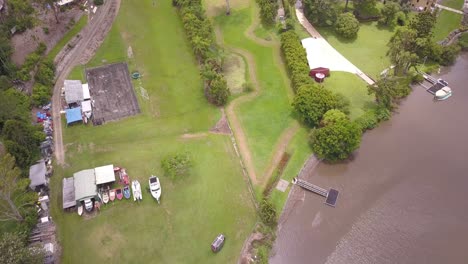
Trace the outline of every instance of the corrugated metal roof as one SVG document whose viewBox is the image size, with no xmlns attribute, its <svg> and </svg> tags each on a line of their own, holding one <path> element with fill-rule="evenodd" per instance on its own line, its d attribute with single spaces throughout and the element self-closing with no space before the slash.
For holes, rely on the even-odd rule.
<svg viewBox="0 0 468 264">
<path fill-rule="evenodd" d="M 74 173 L 73 179 L 74 178 L 75 200 L 75 201 L 79 201 L 97 196 L 97 192 L 96 181 L 94 171 L 93 169 L 86 169 L 88 170 L 84 170 Z"/>
<path fill-rule="evenodd" d="M 64 112 L 66 112 L 66 116 L 67 124 L 69 124 L 74 122 L 81 121 L 82 119 L 81 111 L 81 107 L 77 107 L 77 108 L 68 109 Z"/>
<path fill-rule="evenodd" d="M 97 185 L 112 182 L 116 181 L 115 180 L 114 168 L 113 165 L 105 165 L 107 166 L 96 167 L 95 169 L 96 183 Z"/>
<path fill-rule="evenodd" d="M 65 99 L 68 105 L 69 104 L 83 101 L 83 89 L 82 84 L 80 80 L 66 80 L 64 81 L 65 93 Z"/>
<path fill-rule="evenodd" d="M 75 196 L 74 179 L 75 178 L 72 177 L 68 178 L 64 178 L 63 181 L 63 209 L 69 208 L 75 206 L 76 204 Z"/>
<path fill-rule="evenodd" d="M 30 167 L 29 176 L 29 178 L 31 181 L 30 185 L 29 185 L 31 189 L 33 189 L 38 186 L 45 184 L 46 184 L 46 166 L 44 160 L 40 160 L 38 163 Z"/>
</svg>

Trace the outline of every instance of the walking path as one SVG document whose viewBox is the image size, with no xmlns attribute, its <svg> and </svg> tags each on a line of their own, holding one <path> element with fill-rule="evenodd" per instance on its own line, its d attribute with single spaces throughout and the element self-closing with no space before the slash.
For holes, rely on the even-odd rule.
<svg viewBox="0 0 468 264">
<path fill-rule="evenodd" d="M 355 74 L 370 85 L 375 84 L 374 80 L 364 73 L 330 45 L 310 23 L 305 16 L 302 10 L 296 6 L 296 15 L 300 24 L 303 26 L 312 37 L 307 39 L 302 40 L 303 44 L 306 48 L 310 67 L 315 68 L 320 66 L 330 68 L 330 70 L 351 72 Z"/>
<path fill-rule="evenodd" d="M 91 59 L 109 31 L 119 10 L 121 0 L 114 0 L 112 1 L 105 1 L 104 5 L 101 6 L 85 28 L 80 33 L 81 36 L 79 41 L 75 45 L 67 54 L 63 55 L 64 50 L 55 58 L 61 58 L 56 63 L 56 81 L 53 92 L 52 103 L 52 111 L 54 127 L 54 138 L 55 154 L 58 165 L 65 165 L 65 160 L 60 110 L 62 110 L 61 99 L 61 90 L 65 79 L 73 68 L 78 65 L 87 63 Z"/>
<path fill-rule="evenodd" d="M 464 13 L 460 10 L 455 9 L 445 6 L 437 4 L 435 4 L 436 7 L 442 9 L 450 11 L 456 13 L 461 14 L 463 15 Z"/>
</svg>

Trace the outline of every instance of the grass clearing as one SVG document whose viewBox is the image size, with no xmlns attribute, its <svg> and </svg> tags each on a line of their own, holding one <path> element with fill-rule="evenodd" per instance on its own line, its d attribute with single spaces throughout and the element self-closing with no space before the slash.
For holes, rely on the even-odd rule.
<svg viewBox="0 0 468 264">
<path fill-rule="evenodd" d="M 355 75 L 351 73 L 345 72 L 337 72 L 335 71 L 331 73 L 330 77 L 325 79 L 324 87 L 342 95 L 350 100 L 350 112 L 349 116 L 352 121 L 357 118 L 365 112 L 366 110 L 375 106 L 375 96 L 368 94 L 367 85 L 362 79 Z"/>
<path fill-rule="evenodd" d="M 364 72 L 374 78 L 378 77 L 382 70 L 390 66 L 389 58 L 386 55 L 387 49 L 387 44 L 393 33 L 393 31 L 385 28 L 380 28 L 377 26 L 377 22 L 368 22 L 364 23 L 361 23 L 357 38 L 353 40 L 348 40 L 338 37 L 335 33 L 333 28 L 327 27 L 318 28 L 321 35 L 337 50 L 345 57 Z"/>
<path fill-rule="evenodd" d="M 464 0 L 442 0 L 440 4 L 444 6 L 450 7 L 454 9 L 460 10 L 462 9 L 464 4 Z"/>
<path fill-rule="evenodd" d="M 128 1 L 122 1 L 119 14 L 111 31 L 90 65 L 98 64 L 104 60 L 111 62 L 119 58 L 125 58 L 128 45 L 132 46 L 134 57 L 130 62 L 130 70 L 138 68 L 143 75 L 142 82 L 149 95 L 149 100 L 143 100 L 137 91 L 142 114 L 98 127 L 78 125 L 63 128 L 67 168 L 57 167 L 51 185 L 53 201 L 52 206 L 53 217 L 58 224 L 58 233 L 63 252 L 62 263 L 80 263 L 85 254 L 87 263 L 154 263 L 236 263 L 240 251 L 256 220 L 256 213 L 229 136 L 207 134 L 197 138 L 182 138 L 181 134 L 207 132 L 220 117 L 219 110 L 206 102 L 197 65 L 185 37 L 181 23 L 170 1 L 159 1 L 155 8 L 150 1 L 135 5 Z M 143 190 L 143 201 L 139 204 L 125 200 L 104 206 L 97 217 L 85 221 L 75 213 L 63 213 L 61 209 L 61 178 L 72 176 L 73 172 L 110 163 L 126 167 L 131 179 L 139 179 Z M 164 156 L 181 151 L 187 151 L 193 154 L 194 166 L 189 177 L 172 181 L 166 177 L 161 177 L 163 193 L 162 202 L 159 206 L 146 191 L 148 178 L 151 174 L 162 175 L 160 161 Z M 212 254 L 210 244 L 216 235 L 221 232 L 227 236 L 226 244 L 220 253 Z M 72 74 L 79 75 L 81 67 L 76 67 Z"/>
<path fill-rule="evenodd" d="M 206 9 L 206 15 L 210 17 L 214 17 L 220 15 L 225 14 L 226 10 L 226 1 L 224 0 L 201 0 L 203 1 L 203 5 Z M 248 7 L 249 5 L 250 0 L 236 0 L 234 1 L 230 0 L 229 2 L 231 10 L 231 12 Z"/>
<path fill-rule="evenodd" d="M 243 92 L 243 87 L 246 82 L 246 63 L 241 55 L 234 53 L 230 53 L 225 59 L 223 69 L 224 67 L 224 73 L 226 78 L 227 84 L 232 94 L 238 94 Z"/>
<path fill-rule="evenodd" d="M 441 10 L 437 17 L 437 21 L 434 30 L 434 40 L 436 41 L 440 41 L 446 38 L 449 34 L 451 32 L 456 29 L 460 27 L 460 24 L 462 19 L 462 15 L 446 10 Z"/>
<path fill-rule="evenodd" d="M 277 141 L 282 133 L 292 121 L 289 95 L 291 91 L 287 77 L 281 71 L 279 67 L 285 67 L 275 60 L 280 54 L 279 47 L 270 47 L 262 46 L 253 41 L 244 34 L 246 30 L 252 22 L 252 16 L 254 11 L 252 5 L 248 8 L 234 12 L 229 16 L 218 16 L 215 21 L 220 27 L 223 33 L 224 42 L 228 46 L 242 49 L 251 53 L 255 59 L 256 65 L 249 65 L 249 67 L 255 67 L 257 77 L 261 88 L 261 92 L 255 99 L 242 104 L 236 111 L 243 126 L 251 152 L 256 171 L 257 177 L 261 177 L 271 158 Z"/>
<path fill-rule="evenodd" d="M 53 60 L 56 56 L 68 42 L 80 32 L 86 25 L 88 21 L 88 16 L 86 15 L 82 15 L 81 17 L 74 25 L 50 51 L 47 56 L 47 58 Z"/>
</svg>

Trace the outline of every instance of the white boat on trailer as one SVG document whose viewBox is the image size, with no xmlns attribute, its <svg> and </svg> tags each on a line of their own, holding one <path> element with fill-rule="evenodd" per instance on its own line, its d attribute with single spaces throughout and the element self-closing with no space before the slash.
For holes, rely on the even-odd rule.
<svg viewBox="0 0 468 264">
<path fill-rule="evenodd" d="M 149 183 L 151 195 L 156 199 L 158 203 L 160 202 L 161 192 L 161 187 L 160 183 L 159 178 L 153 175 L 149 178 Z"/>
<path fill-rule="evenodd" d="M 142 200 L 142 197 L 141 186 L 138 180 L 133 180 L 132 183 L 132 189 L 134 201 L 141 200 Z"/>
</svg>

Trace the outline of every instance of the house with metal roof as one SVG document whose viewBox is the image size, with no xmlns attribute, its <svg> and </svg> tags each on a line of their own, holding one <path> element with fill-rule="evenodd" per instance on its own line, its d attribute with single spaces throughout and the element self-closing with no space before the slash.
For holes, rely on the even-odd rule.
<svg viewBox="0 0 468 264">
<path fill-rule="evenodd" d="M 94 169 L 87 169 L 74 173 L 73 177 L 74 181 L 75 201 L 79 202 L 84 200 L 93 198 L 97 197 L 97 191 L 96 180 L 94 172 Z"/>
<path fill-rule="evenodd" d="M 74 183 L 74 177 L 69 177 L 71 178 L 64 178 L 63 181 L 63 209 L 67 209 L 76 206 L 75 192 Z"/>
<path fill-rule="evenodd" d="M 96 167 L 94 170 L 95 175 L 96 179 L 96 185 L 98 185 L 115 182 L 115 178 L 114 169 L 113 165 L 105 165 L 107 166 Z"/>
<path fill-rule="evenodd" d="M 32 190 L 34 190 L 39 187 L 44 186 L 48 184 L 46 177 L 46 168 L 45 161 L 41 159 L 35 164 L 30 167 L 29 174 L 29 178 L 31 182 L 29 186 Z"/>
<path fill-rule="evenodd" d="M 77 104 L 81 103 L 84 99 L 83 91 L 83 87 L 81 81 L 79 80 L 65 80 L 64 83 L 65 100 L 67 104 Z"/>
</svg>

